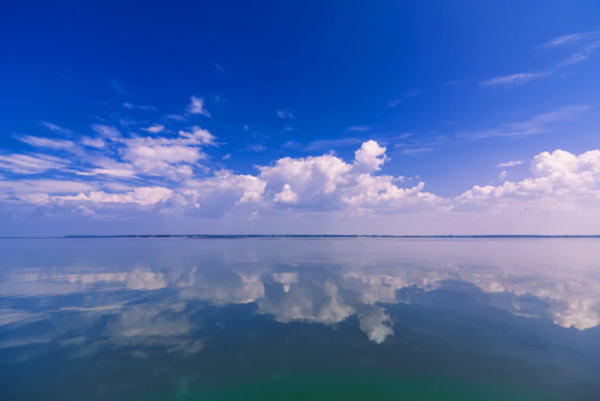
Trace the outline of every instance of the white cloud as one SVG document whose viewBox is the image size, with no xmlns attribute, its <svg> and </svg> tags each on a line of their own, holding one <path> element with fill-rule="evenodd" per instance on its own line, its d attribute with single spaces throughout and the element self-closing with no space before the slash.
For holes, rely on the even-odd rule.
<svg viewBox="0 0 600 401">
<path fill-rule="evenodd" d="M 65 202 L 66 201 L 98 203 L 116 203 L 120 204 L 129 203 L 137 204 L 143 206 L 154 205 L 165 202 L 173 195 L 173 191 L 167 188 L 159 187 L 139 187 L 130 192 L 124 193 L 107 193 L 103 191 L 93 191 L 88 194 L 80 193 L 74 196 L 56 196 L 51 198 L 52 200 Z"/>
<path fill-rule="evenodd" d="M 6 156 L 0 155 L 0 169 L 10 171 L 19 174 L 33 174 L 42 173 L 49 170 L 59 170 L 64 168 L 69 162 L 66 160 L 46 155 L 37 154 L 31 155 L 13 154 Z"/>
<path fill-rule="evenodd" d="M 385 156 L 386 148 L 381 146 L 377 143 L 373 139 L 362 144 L 361 148 L 355 152 L 355 165 L 362 167 L 364 167 L 369 171 L 378 171 L 387 159 L 386 154 Z"/>
<path fill-rule="evenodd" d="M 147 132 L 155 134 L 164 131 L 165 128 L 164 125 L 163 125 L 156 124 L 146 128 L 142 128 L 142 130 Z"/>
<path fill-rule="evenodd" d="M 102 148 L 105 146 L 105 142 L 103 139 L 99 138 L 83 137 L 81 141 L 81 144 L 85 146 L 96 148 Z"/>
<path fill-rule="evenodd" d="M 185 186 L 180 192 L 181 203 L 185 206 L 192 206 L 198 213 L 212 217 L 219 217 L 223 214 L 233 212 L 238 209 L 255 211 L 256 207 L 262 204 L 262 196 L 265 190 L 266 182 L 260 178 L 249 175 L 237 175 L 225 170 L 215 172 L 215 176 L 202 179 L 190 179 L 185 182 Z"/>
<path fill-rule="evenodd" d="M 246 149 L 250 151 L 257 152 L 262 152 L 266 150 L 267 148 L 263 145 L 259 143 L 251 143 L 246 146 Z"/>
<path fill-rule="evenodd" d="M 362 132 L 366 132 L 370 130 L 371 128 L 370 126 L 364 125 L 360 125 L 356 126 L 353 126 L 346 128 L 346 131 Z"/>
<path fill-rule="evenodd" d="M 39 179 L 35 180 L 29 179 L 28 180 L 10 181 L 0 181 L 0 198 L 14 197 L 26 203 L 34 203 L 43 204 L 48 202 L 51 194 L 66 194 L 91 191 L 98 187 L 97 183 L 91 182 L 68 181 L 45 179 Z"/>
<path fill-rule="evenodd" d="M 141 110 L 145 111 L 150 110 L 154 111 L 158 110 L 155 107 L 147 105 L 137 105 L 130 103 L 124 102 L 122 105 L 124 108 L 132 110 Z"/>
<path fill-rule="evenodd" d="M 66 150 L 74 148 L 74 143 L 71 141 L 59 139 L 53 139 L 41 137 L 37 137 L 26 135 L 24 136 L 15 136 L 20 141 L 26 143 L 32 146 L 49 148 L 57 150 Z"/>
<path fill-rule="evenodd" d="M 590 58 L 600 47 L 600 39 L 590 43 L 580 49 L 580 51 L 572 55 L 567 59 L 560 63 L 558 66 L 559 67 L 576 64 L 580 62 L 584 61 Z"/>
<path fill-rule="evenodd" d="M 171 115 L 167 115 L 165 118 L 170 120 L 182 122 L 187 121 L 187 120 L 184 116 L 176 114 L 169 114 Z"/>
<path fill-rule="evenodd" d="M 91 127 L 96 133 L 102 136 L 112 139 L 122 136 L 118 129 L 112 126 L 97 124 L 93 124 Z"/>
<path fill-rule="evenodd" d="M 466 137 L 474 139 L 481 139 L 495 137 L 520 137 L 543 133 L 550 131 L 553 124 L 563 121 L 574 119 L 592 107 L 585 105 L 574 105 L 561 108 L 555 111 L 534 116 L 532 119 L 524 121 L 506 124 L 494 129 L 457 135 L 459 137 Z"/>
<path fill-rule="evenodd" d="M 516 86 L 524 84 L 533 80 L 543 78 L 552 74 L 549 72 L 540 72 L 536 73 L 520 73 L 507 76 L 503 76 L 494 78 L 481 82 L 481 85 L 486 86 Z"/>
<path fill-rule="evenodd" d="M 199 98 L 195 96 L 191 96 L 190 101 L 191 99 L 191 104 L 187 107 L 186 111 L 189 113 L 194 114 L 198 114 L 203 115 L 207 117 L 211 117 L 210 113 L 204 108 L 204 100 L 203 98 Z"/>
<path fill-rule="evenodd" d="M 70 130 L 63 128 L 55 124 L 48 122 L 41 122 L 42 125 L 51 131 L 60 133 L 69 135 L 71 132 Z"/>
<path fill-rule="evenodd" d="M 589 32 L 585 32 L 560 36 L 553 39 L 541 46 L 548 47 L 554 47 L 561 46 L 578 42 L 582 40 L 590 37 L 597 36 L 600 32 L 600 31 L 593 31 Z"/>
<path fill-rule="evenodd" d="M 191 127 L 191 132 L 179 131 L 179 134 L 183 137 L 188 139 L 187 143 L 191 144 L 206 145 L 213 145 L 216 138 L 208 131 L 197 126 Z"/>
<path fill-rule="evenodd" d="M 508 172 L 506 171 L 502 171 L 499 175 L 499 179 L 502 181 L 506 181 L 506 180 L 508 176 Z"/>
<path fill-rule="evenodd" d="M 227 154 L 223 156 L 222 159 L 223 160 L 229 160 L 231 158 L 231 154 Z"/>
<path fill-rule="evenodd" d="M 343 211 L 364 213 L 368 211 L 375 213 L 379 210 L 385 213 L 400 213 L 417 208 L 431 208 L 442 203 L 442 199 L 423 191 L 423 182 L 412 188 L 399 188 L 395 183 L 401 179 L 386 175 L 377 176 L 373 174 L 380 170 L 387 159 L 385 154 L 386 148 L 373 141 L 366 141 L 355 153 L 354 163 L 350 164 L 333 155 L 328 155 L 295 159 L 291 158 L 283 158 L 276 161 L 274 165 L 259 167 L 260 173 L 259 177 L 267 183 L 264 196 L 266 203 L 271 200 L 280 204 L 284 199 L 288 200 L 288 206 L 292 206 L 300 210 L 323 211 Z"/>
<path fill-rule="evenodd" d="M 507 167 L 511 167 L 519 165 L 523 163 L 522 161 L 510 161 L 506 162 L 497 164 L 496 167 L 500 168 Z"/>
<path fill-rule="evenodd" d="M 578 48 L 577 52 L 573 54 L 568 58 L 560 63 L 559 63 L 557 67 L 562 67 L 575 64 L 589 59 L 600 47 L 600 31 L 596 30 L 597 31 L 584 32 L 573 34 L 559 36 L 540 46 L 548 48 L 578 44 L 583 43 Z"/>
<path fill-rule="evenodd" d="M 123 141 L 126 147 L 121 150 L 123 160 L 130 162 L 136 172 L 148 175 L 160 176 L 172 180 L 179 180 L 190 178 L 193 174 L 193 167 L 201 160 L 207 159 L 207 155 L 201 150 L 200 146 L 214 145 L 215 137 L 206 130 L 195 126 L 189 131 L 179 131 L 179 136 L 174 138 L 160 137 L 142 137 L 127 139 Z"/>
<path fill-rule="evenodd" d="M 501 207 L 509 206 L 524 207 L 534 204 L 541 208 L 553 210 L 570 209 L 576 208 L 587 201 L 596 202 L 600 199 L 600 150 L 586 152 L 578 156 L 562 150 L 557 150 L 551 153 L 543 152 L 534 157 L 530 167 L 533 177 L 517 182 L 506 181 L 500 186 L 475 186 L 455 199 L 459 203 L 488 204 L 492 206 Z"/>
<path fill-rule="evenodd" d="M 298 195 L 294 192 L 292 190 L 289 184 L 285 184 L 283 187 L 282 191 L 274 196 L 274 200 L 275 202 L 286 203 L 290 203 L 292 204 L 297 202 L 298 200 Z"/>
<path fill-rule="evenodd" d="M 280 110 L 276 111 L 276 113 L 277 116 L 283 119 L 294 119 L 295 117 L 293 113 L 289 111 L 285 110 Z"/>
<path fill-rule="evenodd" d="M 190 177 L 194 174 L 191 165 L 207 157 L 199 148 L 181 145 L 176 145 L 172 144 L 167 141 L 153 141 L 145 138 L 127 140 L 127 147 L 123 152 L 123 160 L 129 161 L 134 168 L 141 173 L 149 175 L 161 176 L 173 180 L 177 180 Z"/>
</svg>

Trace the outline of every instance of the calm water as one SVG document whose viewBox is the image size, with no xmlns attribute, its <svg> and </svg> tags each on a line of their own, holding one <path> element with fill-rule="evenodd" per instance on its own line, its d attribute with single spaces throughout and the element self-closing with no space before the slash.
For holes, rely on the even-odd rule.
<svg viewBox="0 0 600 401">
<path fill-rule="evenodd" d="M 484 239 L 462 240 L 354 239 L 50 239 L 44 240 L 0 240 L 0 399 L 5 400 L 457 400 L 600 400 L 600 239 Z"/>
</svg>

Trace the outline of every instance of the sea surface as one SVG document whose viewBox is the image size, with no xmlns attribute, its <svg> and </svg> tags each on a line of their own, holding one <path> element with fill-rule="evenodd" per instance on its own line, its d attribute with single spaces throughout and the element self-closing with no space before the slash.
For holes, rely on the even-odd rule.
<svg viewBox="0 0 600 401">
<path fill-rule="evenodd" d="M 114 401 L 211 400 L 396 400 L 477 401 L 600 400 L 600 239 L 586 238 L 401 239 L 397 238 L 70 238 L 62 239 L 0 239 L 0 400 L 109 400 Z"/>
</svg>

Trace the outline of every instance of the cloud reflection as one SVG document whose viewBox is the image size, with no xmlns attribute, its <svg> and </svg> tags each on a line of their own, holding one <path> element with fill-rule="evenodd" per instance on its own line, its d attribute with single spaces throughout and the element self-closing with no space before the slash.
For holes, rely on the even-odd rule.
<svg viewBox="0 0 600 401">
<path fill-rule="evenodd" d="M 117 247 L 131 246 L 126 262 L 106 254 L 96 259 L 75 249 L 72 254 L 51 267 L 39 262 L 40 252 L 18 256 L 23 264 L 0 265 L 0 298 L 7 307 L 0 308 L 0 329 L 5 334 L 2 348 L 56 344 L 73 350 L 70 357 L 84 357 L 94 355 L 106 347 L 128 350 L 135 357 L 148 356 L 146 349 L 157 347 L 169 353 L 196 354 L 211 343 L 204 338 L 206 308 L 220 308 L 245 304 L 252 305 L 256 314 L 270 317 L 281 323 L 296 322 L 334 326 L 351 317 L 356 317 L 360 329 L 370 341 L 380 344 L 394 334 L 394 320 L 388 309 L 395 304 L 421 303 L 427 307 L 435 306 L 436 298 L 410 297 L 410 290 L 426 294 L 441 290 L 464 291 L 451 283 L 465 283 L 487 295 L 491 306 L 510 312 L 518 319 L 545 318 L 562 327 L 584 330 L 600 325 L 600 280 L 594 242 L 586 240 L 540 240 L 412 241 L 363 239 L 340 241 L 260 240 L 236 241 L 180 241 L 175 255 L 167 245 L 151 242 L 115 242 Z M 63 322 L 60 330 L 51 331 L 40 338 L 23 336 L 23 329 L 48 319 Z M 137 248 L 149 245 L 156 248 L 151 251 Z"/>
</svg>

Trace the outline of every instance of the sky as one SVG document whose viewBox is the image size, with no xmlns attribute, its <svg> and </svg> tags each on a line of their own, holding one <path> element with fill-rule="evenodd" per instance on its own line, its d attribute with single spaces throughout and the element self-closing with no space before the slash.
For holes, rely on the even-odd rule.
<svg viewBox="0 0 600 401">
<path fill-rule="evenodd" d="M 425 1 L 419 2 L 377 1 L 143 2 L 29 2 L 3 4 L 0 16 L 0 164 L 0 236 L 34 236 L 140 234 L 600 234 L 600 4 L 596 1 Z"/>
</svg>

